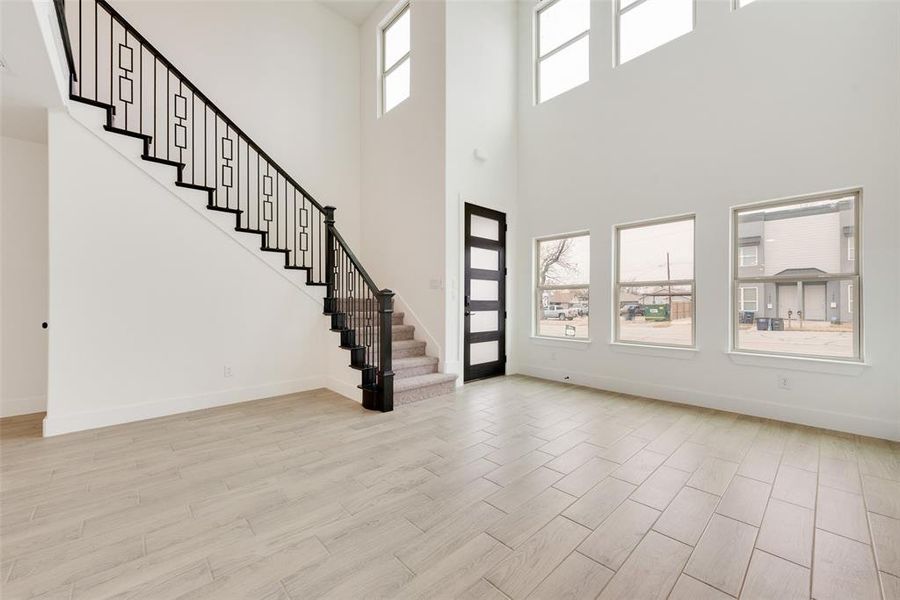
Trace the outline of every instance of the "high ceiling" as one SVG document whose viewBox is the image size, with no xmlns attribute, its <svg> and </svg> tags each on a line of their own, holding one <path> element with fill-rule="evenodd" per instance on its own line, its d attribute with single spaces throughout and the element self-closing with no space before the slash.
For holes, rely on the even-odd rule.
<svg viewBox="0 0 900 600">
<path fill-rule="evenodd" d="M 354 23 L 358 25 L 362 24 L 372 13 L 377 6 L 381 3 L 380 0 L 319 0 L 319 2 Z"/>
</svg>

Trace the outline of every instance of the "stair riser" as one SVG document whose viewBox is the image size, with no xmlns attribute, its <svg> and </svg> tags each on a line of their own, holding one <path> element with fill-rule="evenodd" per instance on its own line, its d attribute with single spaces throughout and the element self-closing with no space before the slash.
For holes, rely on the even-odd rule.
<svg viewBox="0 0 900 600">
<path fill-rule="evenodd" d="M 395 325 L 400 325 L 404 324 L 403 318 L 403 314 L 401 313 L 393 313 L 392 316 L 392 324 Z"/>
<path fill-rule="evenodd" d="M 424 375 L 438 372 L 438 367 L 436 363 L 432 364 L 429 364 L 412 367 L 404 369 L 394 369 L 395 379 L 401 379 L 420 375 Z"/>
<path fill-rule="evenodd" d="M 402 392 L 395 392 L 394 397 L 394 406 L 408 404 L 438 396 L 452 393 L 455 389 L 455 382 L 448 382 L 436 385 L 428 386 Z"/>
<path fill-rule="evenodd" d="M 397 348 L 393 348 L 392 353 L 392 358 L 406 358 L 420 356 L 425 356 L 425 346 L 423 343 L 421 346 L 417 346 L 410 348 L 405 348 L 401 349 Z"/>
<path fill-rule="evenodd" d="M 395 341 L 399 341 L 410 340 L 414 339 L 414 328 L 403 326 L 394 326 L 392 329 L 392 339 Z"/>
</svg>

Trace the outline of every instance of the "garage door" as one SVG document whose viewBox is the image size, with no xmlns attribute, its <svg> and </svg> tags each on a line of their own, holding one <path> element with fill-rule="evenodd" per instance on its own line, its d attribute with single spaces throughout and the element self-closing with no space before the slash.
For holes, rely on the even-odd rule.
<svg viewBox="0 0 900 600">
<path fill-rule="evenodd" d="M 785 319 L 789 318 L 788 312 L 791 311 L 791 316 L 796 319 L 799 306 L 797 284 L 779 284 L 777 288 L 778 316 Z"/>
<path fill-rule="evenodd" d="M 826 318 L 826 284 L 805 284 L 803 289 L 804 291 L 804 312 L 803 316 L 804 320 L 815 320 L 824 321 Z"/>
</svg>

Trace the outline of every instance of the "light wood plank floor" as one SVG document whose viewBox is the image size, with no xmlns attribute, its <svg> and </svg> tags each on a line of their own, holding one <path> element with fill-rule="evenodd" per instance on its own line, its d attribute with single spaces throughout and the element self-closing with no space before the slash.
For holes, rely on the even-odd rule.
<svg viewBox="0 0 900 600">
<path fill-rule="evenodd" d="M 900 595 L 900 446 L 888 442 L 519 377 L 506 377 L 470 384 L 458 392 L 377 415 L 325 389 L 42 440 L 37 415 L 1 421 L 0 570 L 3 598 L 251 598 L 255 599 L 364 598 L 744 598 L 897 599 Z"/>
</svg>

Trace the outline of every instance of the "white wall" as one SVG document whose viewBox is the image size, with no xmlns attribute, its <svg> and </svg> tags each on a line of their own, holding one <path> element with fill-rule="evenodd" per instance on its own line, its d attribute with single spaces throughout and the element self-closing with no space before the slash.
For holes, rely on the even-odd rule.
<svg viewBox="0 0 900 600">
<path fill-rule="evenodd" d="M 518 253 L 528 258 L 534 236 L 589 228 L 592 234 L 591 344 L 532 340 L 530 261 L 520 260 L 518 288 L 518 348 L 524 372 L 638 394 L 881 436 L 900 438 L 900 404 L 897 369 L 900 326 L 895 316 L 900 286 L 897 266 L 900 183 L 900 5 L 892 2 L 806 2 L 761 0 L 732 13 L 729 0 L 700 1 L 696 31 L 613 70 L 610 2 L 597 1 L 592 4 L 591 81 L 544 104 L 532 106 L 532 8 L 523 2 L 519 11 L 519 118 Z M 743 365 L 728 355 L 729 307 L 729 210 L 732 205 L 854 186 L 864 187 L 862 250 L 866 367 L 848 369 L 781 359 Z M 610 345 L 612 227 L 618 223 L 690 212 L 697 214 L 697 352 L 673 353 L 618 349 Z M 776 375 L 787 374 L 791 390 L 777 390 Z"/>
<path fill-rule="evenodd" d="M 507 260 L 509 275 L 507 280 L 509 323 L 515 323 L 515 305 L 511 301 L 515 283 L 515 219 L 517 168 L 516 51 L 517 45 L 516 2 L 476 1 L 448 2 L 446 14 L 446 258 L 446 331 L 456 333 L 447 337 L 446 370 L 462 373 L 462 297 L 464 293 L 463 265 L 464 204 L 468 202 L 506 213 L 509 230 Z M 513 329 L 507 328 L 508 370 L 514 361 Z M 482 158 L 475 158 L 476 148 Z"/>
<path fill-rule="evenodd" d="M 48 435 L 326 386 L 328 353 L 322 349 L 336 347 L 338 340 L 330 335 L 320 302 L 259 261 L 260 257 L 234 241 L 231 235 L 211 224 L 202 209 L 205 198 L 195 195 L 202 214 L 65 113 L 52 113 L 49 126 L 50 204 L 50 326 L 48 410 L 44 433 Z M 232 377 L 225 377 L 225 365 L 232 367 Z"/>
<path fill-rule="evenodd" d="M 360 28 L 361 142 L 361 217 L 366 226 L 362 231 L 361 260 L 378 285 L 398 291 L 418 315 L 421 325 L 438 344 L 442 360 L 445 339 L 443 280 L 445 276 L 445 122 L 445 1 L 413 0 L 411 4 L 411 96 L 380 118 L 377 113 L 377 39 L 380 23 L 397 4 L 389 0 L 377 8 Z"/>
<path fill-rule="evenodd" d="M 360 155 L 359 78 L 359 46 L 358 27 L 316 2 L 139 0 L 113 3 L 117 10 L 313 196 L 323 205 L 337 206 L 336 226 L 353 246 L 359 246 Z"/>
<path fill-rule="evenodd" d="M 2 228 L 0 255 L 0 326 L 2 345 L 0 352 L 0 417 L 44 411 L 46 406 L 47 347 L 47 331 L 40 326 L 47 320 L 48 284 L 48 250 L 47 227 L 48 202 L 47 177 L 47 145 L 3 136 L 0 140 L 0 224 Z"/>
</svg>

